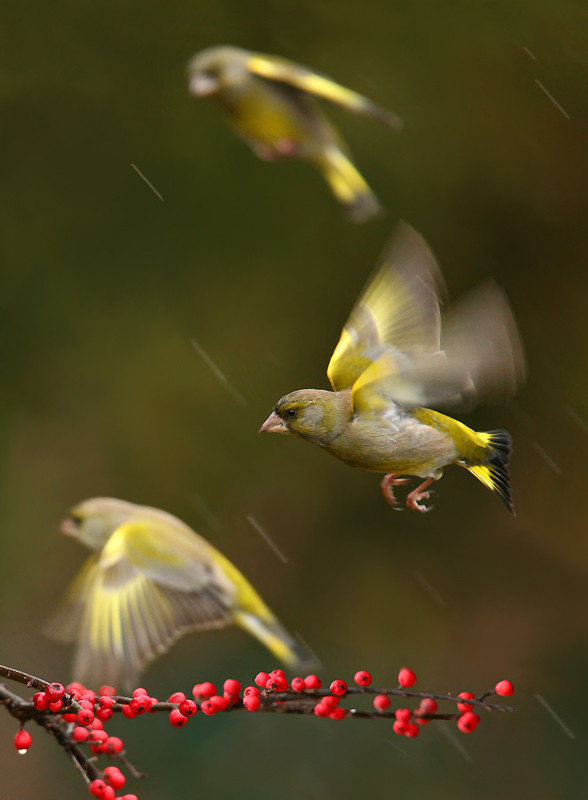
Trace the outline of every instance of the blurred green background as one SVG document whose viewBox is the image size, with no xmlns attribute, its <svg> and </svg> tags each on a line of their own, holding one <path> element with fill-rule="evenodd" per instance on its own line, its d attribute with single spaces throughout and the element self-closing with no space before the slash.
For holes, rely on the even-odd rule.
<svg viewBox="0 0 588 800">
<path fill-rule="evenodd" d="M 398 739 L 386 724 L 235 715 L 195 719 L 179 733 L 162 718 L 116 721 L 109 729 L 124 736 L 132 760 L 150 779 L 126 784 L 142 798 L 353 798 L 574 798 L 587 792 L 585 681 L 588 663 L 588 542 L 585 503 L 588 448 L 586 266 L 586 71 L 582 3 L 530 0 L 495 2 L 224 0 L 217 2 L 31 2 L 3 8 L 0 75 L 2 166 L 0 325 L 2 329 L 0 537 L 0 660 L 50 679 L 68 679 L 70 651 L 40 635 L 42 624 L 87 553 L 56 534 L 57 524 L 72 504 L 90 495 L 112 495 L 167 509 L 205 535 L 242 569 L 289 628 L 299 631 L 324 662 L 324 676 L 350 678 L 358 667 L 372 670 L 377 685 L 392 685 L 399 666 L 413 666 L 424 689 L 481 691 L 507 676 L 517 685 L 517 715 L 489 715 L 473 737 L 431 725 L 417 741 Z M 492 275 L 511 298 L 527 350 L 530 378 L 511 405 L 481 408 L 463 419 L 478 429 L 508 427 L 516 442 L 511 472 L 518 515 L 512 519 L 496 499 L 463 470 L 447 469 L 430 515 L 394 514 L 381 498 L 377 477 L 351 469 L 300 441 L 256 434 L 279 396 L 297 387 L 327 387 L 325 369 L 339 330 L 399 217 L 421 230 L 437 254 L 453 297 Z M 386 217 L 358 228 L 348 223 L 317 173 L 302 164 L 263 164 L 229 131 L 214 105 L 188 96 L 184 68 L 194 51 L 221 42 L 281 54 L 327 73 L 405 117 L 405 132 L 396 135 L 376 122 L 332 111 L 362 171 L 389 211 Z M 184 639 L 147 671 L 145 683 L 158 696 L 230 675 L 248 682 L 258 669 L 275 666 L 258 643 L 233 629 Z M 0 713 L 2 792 L 6 798 L 85 798 L 84 785 L 57 745 L 38 730 L 25 761 L 11 746 L 16 723 Z M 239 405 L 189 343 L 192 337 L 214 361 L 247 402 Z M 284 566 L 246 520 L 252 514 L 290 559 Z M 572 740 L 537 700 L 540 694 L 576 736 Z M 162 203 L 130 166 L 141 169 L 164 198 Z"/>
</svg>

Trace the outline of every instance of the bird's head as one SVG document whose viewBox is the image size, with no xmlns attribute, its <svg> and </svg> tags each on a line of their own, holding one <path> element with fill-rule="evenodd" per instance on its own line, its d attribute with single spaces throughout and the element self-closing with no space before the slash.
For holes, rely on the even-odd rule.
<svg viewBox="0 0 588 800">
<path fill-rule="evenodd" d="M 351 405 L 349 397 L 343 393 L 306 389 L 293 392 L 280 399 L 273 411 L 258 432 L 268 432 L 292 434 L 325 446 L 337 436 L 351 417 Z"/>
<path fill-rule="evenodd" d="M 245 51 L 229 46 L 219 46 L 205 49 L 192 58 L 187 67 L 190 93 L 198 97 L 211 96 L 240 83 L 247 72 L 246 63 L 249 54 Z"/>
<path fill-rule="evenodd" d="M 100 551 L 114 531 L 131 517 L 136 508 L 135 504 L 113 498 L 91 498 L 80 503 L 71 509 L 69 516 L 60 523 L 60 531 L 81 541 L 92 550 Z"/>
</svg>

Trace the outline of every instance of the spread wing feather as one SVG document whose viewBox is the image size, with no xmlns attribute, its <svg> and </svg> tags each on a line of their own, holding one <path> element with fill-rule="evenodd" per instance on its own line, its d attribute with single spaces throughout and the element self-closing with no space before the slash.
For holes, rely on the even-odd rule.
<svg viewBox="0 0 588 800">
<path fill-rule="evenodd" d="M 353 386 L 352 400 L 354 409 L 378 411 L 391 401 L 407 409 L 425 406 L 470 407 L 481 400 L 500 400 L 511 396 L 525 375 L 525 360 L 514 320 L 506 297 L 494 283 L 490 282 L 473 292 L 447 317 L 442 339 L 442 349 L 436 353 L 424 351 L 400 364 L 393 353 L 386 352 L 362 374 Z"/>
<path fill-rule="evenodd" d="M 352 387 L 368 368 L 385 355 L 386 376 L 389 371 L 401 374 L 411 363 L 425 355 L 437 354 L 440 347 L 440 315 L 439 306 L 443 283 L 434 257 L 423 239 L 414 229 L 403 223 L 399 228 L 380 266 L 355 305 L 329 363 L 327 373 L 334 391 Z M 379 367 L 376 371 L 381 378 Z M 373 372 L 369 382 L 374 378 Z"/>
<path fill-rule="evenodd" d="M 170 647 L 173 642 L 186 632 L 222 627 L 233 622 L 235 588 L 209 558 L 199 563 L 190 558 L 179 558 L 175 543 L 171 548 L 158 534 L 157 527 L 151 519 L 148 525 L 136 521 L 122 524 L 110 538 L 99 558 L 93 557 L 82 581 L 78 578 L 69 597 L 68 606 L 64 606 L 51 627 L 52 633 L 58 623 L 68 629 L 69 637 L 78 639 L 74 668 L 74 677 L 89 686 L 105 680 L 117 686 L 130 686 L 147 663 Z"/>
<path fill-rule="evenodd" d="M 247 62 L 247 67 L 251 73 L 269 80 L 279 82 L 308 93 L 327 100 L 352 112 L 368 115 L 379 119 L 392 127 L 398 128 L 402 127 L 402 119 L 395 114 L 381 107 L 364 96 L 337 83 L 328 77 L 280 57 L 257 53 L 251 55 Z"/>
</svg>

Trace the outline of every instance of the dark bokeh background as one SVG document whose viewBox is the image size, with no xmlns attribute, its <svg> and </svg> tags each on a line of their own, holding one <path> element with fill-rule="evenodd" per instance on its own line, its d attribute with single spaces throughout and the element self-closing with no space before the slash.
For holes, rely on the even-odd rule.
<svg viewBox="0 0 588 800">
<path fill-rule="evenodd" d="M 357 667 L 371 668 L 378 684 L 390 684 L 403 663 L 416 669 L 423 688 L 480 691 L 506 675 L 518 685 L 516 716 L 490 715 L 472 738 L 431 725 L 416 742 L 394 737 L 386 724 L 236 715 L 194 720 L 180 733 L 158 717 L 111 725 L 125 736 L 135 764 L 151 773 L 144 785 L 128 784 L 144 798 L 318 798 L 384 797 L 468 799 L 577 797 L 587 791 L 585 686 L 588 651 L 588 542 L 585 505 L 588 447 L 586 352 L 586 63 L 581 50 L 582 4 L 557 0 L 508 2 L 340 1 L 81 2 L 17 3 L 3 9 L 0 76 L 2 181 L 0 322 L 2 329 L 0 537 L 0 660 L 52 679 L 69 678 L 69 650 L 41 636 L 42 623 L 86 555 L 81 547 L 56 535 L 56 525 L 73 502 L 102 493 L 162 507 L 192 524 L 240 566 L 286 623 L 301 633 L 323 660 L 326 677 L 350 677 Z M 507 289 L 527 348 L 530 378 L 511 406 L 479 408 L 465 420 L 478 428 L 508 427 L 516 440 L 512 474 L 518 515 L 514 518 L 464 470 L 447 469 L 431 515 L 394 514 L 380 496 L 377 477 L 355 471 L 299 441 L 257 436 L 257 429 L 279 396 L 301 386 L 326 387 L 325 367 L 347 313 L 400 216 L 422 231 L 437 253 L 453 297 L 490 275 Z M 300 164 L 262 164 L 228 130 L 214 106 L 188 96 L 183 68 L 201 47 L 227 42 L 291 57 L 336 77 L 406 117 L 403 134 L 333 110 L 359 165 L 389 211 L 384 219 L 356 228 L 347 222 L 318 175 Z M 229 630 L 185 639 L 148 671 L 144 681 L 159 697 L 203 679 L 242 678 L 273 665 L 259 645 L 240 631 Z M 62 752 L 39 731 L 24 761 L 11 747 L 16 724 L 0 714 L 2 795 L 12 798 L 84 798 L 86 790 Z M 247 401 L 239 405 L 190 345 L 193 337 Z M 285 567 L 247 522 L 252 513 L 291 560 Z M 535 698 L 540 693 L 576 736 L 572 740 Z M 130 165 L 136 164 L 165 198 L 162 203 Z M 569 118 L 545 95 L 537 81 L 554 96 Z"/>
</svg>

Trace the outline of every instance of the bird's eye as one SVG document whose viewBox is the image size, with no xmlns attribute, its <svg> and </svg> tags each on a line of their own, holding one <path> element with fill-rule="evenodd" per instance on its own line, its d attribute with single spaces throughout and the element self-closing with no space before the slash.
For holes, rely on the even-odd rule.
<svg viewBox="0 0 588 800">
<path fill-rule="evenodd" d="M 288 417 L 293 418 L 295 417 L 297 412 L 296 409 L 292 408 L 291 408 L 287 410 L 286 413 Z"/>
</svg>

